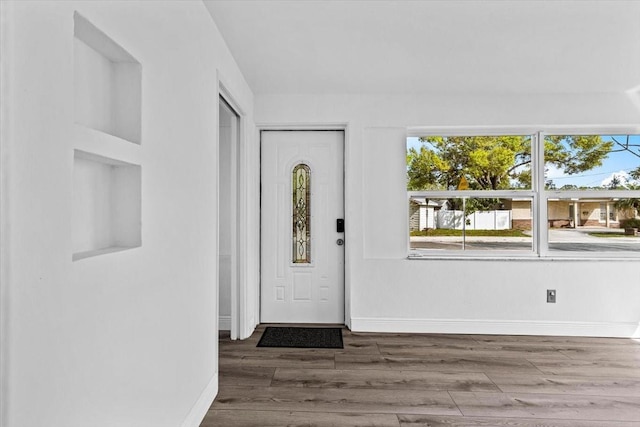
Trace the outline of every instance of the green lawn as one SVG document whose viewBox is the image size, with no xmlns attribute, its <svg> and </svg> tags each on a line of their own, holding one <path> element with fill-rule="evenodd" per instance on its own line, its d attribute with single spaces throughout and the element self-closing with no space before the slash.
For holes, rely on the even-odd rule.
<svg viewBox="0 0 640 427">
<path fill-rule="evenodd" d="M 592 232 L 587 234 L 594 237 L 610 238 L 625 237 L 634 237 L 632 236 L 628 236 L 623 233 L 609 232 L 610 233 L 604 232 Z"/>
<path fill-rule="evenodd" d="M 508 237 L 532 237 L 526 234 L 521 230 L 517 229 L 506 229 L 504 230 L 466 230 L 466 236 L 485 236 Z M 427 229 L 429 230 L 417 231 L 413 231 L 409 234 L 412 236 L 462 236 L 462 230 L 444 229 Z"/>
</svg>

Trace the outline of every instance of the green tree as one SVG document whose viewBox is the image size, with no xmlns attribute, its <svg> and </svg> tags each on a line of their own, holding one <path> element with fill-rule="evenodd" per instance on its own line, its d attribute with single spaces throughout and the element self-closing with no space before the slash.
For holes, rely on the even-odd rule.
<svg viewBox="0 0 640 427">
<path fill-rule="evenodd" d="M 563 170 L 567 174 L 572 175 L 587 171 L 602 165 L 603 161 L 608 157 L 614 146 L 614 141 L 603 141 L 600 135 L 576 135 L 572 136 L 546 136 L 544 144 L 545 146 L 545 161 Z"/>
<path fill-rule="evenodd" d="M 634 217 L 637 216 L 640 210 L 640 198 L 624 198 L 616 201 L 615 206 L 618 210 L 624 211 L 626 215 Z M 640 190 L 640 185 L 636 184 L 628 183 L 626 186 L 627 189 L 632 190 Z"/>
<path fill-rule="evenodd" d="M 621 187 L 622 183 L 621 179 L 616 175 L 613 175 L 609 184 L 608 183 L 608 188 L 613 190 L 614 189 L 618 189 Z"/>
<path fill-rule="evenodd" d="M 407 155 L 408 190 L 455 189 L 463 176 L 467 179 L 470 188 L 476 190 L 520 188 L 531 188 L 531 141 L 529 136 L 486 136 L 454 137 L 433 136 L 420 138 L 422 145 L 419 150 L 409 149 Z M 613 141 L 603 141 L 600 136 L 548 136 L 545 140 L 545 159 L 547 163 L 564 170 L 567 174 L 575 174 L 600 166 L 613 147 Z"/>
<path fill-rule="evenodd" d="M 422 145 L 419 150 L 410 147 L 407 153 L 407 158 L 408 190 L 416 190 L 439 189 L 438 183 L 442 172 L 448 170 L 448 165 L 437 155 L 431 150 Z"/>
<path fill-rule="evenodd" d="M 448 137 L 434 136 L 420 139 L 423 144 L 419 150 L 410 149 L 408 155 L 408 188 L 417 190 L 428 189 L 455 189 L 464 175 L 467 179 L 471 189 L 497 189 L 510 187 L 509 177 L 513 175 L 517 179 L 519 175 L 525 176 L 526 170 L 516 170 L 530 162 L 530 142 L 528 137 L 512 136 L 488 137 L 484 136 L 468 137 Z"/>
</svg>

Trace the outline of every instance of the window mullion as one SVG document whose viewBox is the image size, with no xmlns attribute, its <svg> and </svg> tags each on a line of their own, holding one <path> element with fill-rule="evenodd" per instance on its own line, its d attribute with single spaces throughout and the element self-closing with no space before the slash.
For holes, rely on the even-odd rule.
<svg viewBox="0 0 640 427">
<path fill-rule="evenodd" d="M 543 132 L 538 132 L 535 136 L 535 149 L 532 149 L 532 157 L 534 174 L 533 181 L 533 188 L 536 193 L 536 197 L 534 199 L 534 203 L 536 207 L 534 214 L 534 235 L 535 237 L 534 244 L 538 254 L 543 257 L 547 255 L 549 250 L 547 229 L 548 217 L 547 207 L 548 203 L 548 197 L 545 184 L 545 151 L 544 147 L 545 135 Z"/>
</svg>

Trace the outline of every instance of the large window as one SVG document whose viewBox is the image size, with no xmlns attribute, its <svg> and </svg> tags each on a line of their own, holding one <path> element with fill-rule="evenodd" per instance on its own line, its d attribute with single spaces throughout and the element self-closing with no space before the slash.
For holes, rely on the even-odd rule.
<svg viewBox="0 0 640 427">
<path fill-rule="evenodd" d="M 407 138 L 407 179 L 409 222 L 410 257 L 421 257 L 455 255 L 494 256 L 502 254 L 516 256 L 567 256 L 586 252 L 608 256 L 640 256 L 640 238 L 631 230 L 640 220 L 640 135 L 555 135 L 536 132 L 531 134 L 509 135 L 431 135 Z"/>
</svg>

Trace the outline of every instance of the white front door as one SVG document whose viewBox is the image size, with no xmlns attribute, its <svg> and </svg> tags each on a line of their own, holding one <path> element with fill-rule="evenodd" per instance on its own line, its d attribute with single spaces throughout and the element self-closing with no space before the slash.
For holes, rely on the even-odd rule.
<svg viewBox="0 0 640 427">
<path fill-rule="evenodd" d="M 344 178 L 343 159 L 344 131 L 262 131 L 261 172 L 261 323 L 344 323 L 344 231 L 339 231 L 337 220 L 344 219 Z"/>
</svg>

